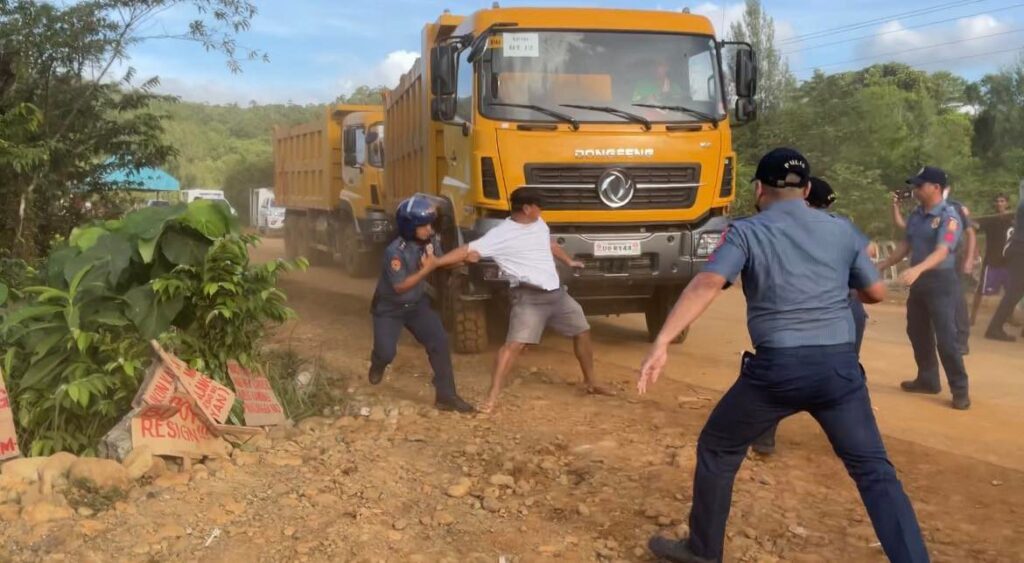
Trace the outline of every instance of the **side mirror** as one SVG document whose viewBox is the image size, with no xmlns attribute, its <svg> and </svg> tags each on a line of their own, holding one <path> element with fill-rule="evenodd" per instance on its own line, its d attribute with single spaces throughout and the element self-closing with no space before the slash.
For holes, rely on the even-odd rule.
<svg viewBox="0 0 1024 563">
<path fill-rule="evenodd" d="M 735 87 L 736 95 L 741 98 L 751 98 L 755 96 L 757 87 L 757 65 L 755 52 L 751 48 L 738 49 L 736 54 L 735 75 Z"/>
<path fill-rule="evenodd" d="M 757 108 L 755 103 L 752 98 L 737 98 L 734 112 L 736 123 L 748 123 L 755 120 L 757 115 Z"/>
<path fill-rule="evenodd" d="M 448 97 L 434 97 L 431 104 L 431 113 L 433 121 L 449 122 L 455 119 L 456 113 L 456 100 L 454 96 Z"/>
<path fill-rule="evenodd" d="M 379 133 L 375 130 L 368 132 L 365 139 L 365 144 L 368 146 L 373 144 L 379 140 Z"/>
<path fill-rule="evenodd" d="M 456 94 L 457 72 L 457 51 L 455 45 L 441 45 L 431 49 L 431 59 L 430 63 L 431 73 L 431 91 L 433 96 L 452 96 Z"/>
</svg>

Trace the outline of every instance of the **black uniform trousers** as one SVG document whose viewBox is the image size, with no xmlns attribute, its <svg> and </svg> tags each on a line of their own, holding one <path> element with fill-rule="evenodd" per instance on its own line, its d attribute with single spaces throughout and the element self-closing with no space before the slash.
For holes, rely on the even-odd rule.
<svg viewBox="0 0 1024 563">
<path fill-rule="evenodd" d="M 756 355 L 745 354 L 740 376 L 714 409 L 701 433 L 698 444 L 688 545 L 695 555 L 716 561 L 722 560 L 726 527 L 735 477 L 752 441 L 783 418 L 802 411 L 808 411 L 821 426 L 856 485 L 876 533 L 888 558 L 897 563 L 929 561 L 929 557 L 910 500 L 905 494 L 887 455 L 872 409 L 863 372 L 852 344 L 833 346 L 813 346 L 794 348 L 758 348 Z"/>
<path fill-rule="evenodd" d="M 382 368 L 393 361 L 397 351 L 397 343 L 403 327 L 407 329 L 425 349 L 434 374 L 433 381 L 438 399 L 448 399 L 456 396 L 453 368 L 447 335 L 440 318 L 430 305 L 428 297 L 424 296 L 418 302 L 410 304 L 375 303 L 373 309 L 373 326 L 374 342 L 371 360 L 374 366 Z"/>
<path fill-rule="evenodd" d="M 957 333 L 956 312 L 959 302 L 963 297 L 956 272 L 952 269 L 939 269 L 924 272 L 910 289 L 907 305 L 907 333 L 912 345 L 918 370 L 917 381 L 921 386 L 937 391 L 941 389 L 939 374 L 940 360 L 952 393 L 956 396 L 968 393 L 968 379 Z"/>
</svg>

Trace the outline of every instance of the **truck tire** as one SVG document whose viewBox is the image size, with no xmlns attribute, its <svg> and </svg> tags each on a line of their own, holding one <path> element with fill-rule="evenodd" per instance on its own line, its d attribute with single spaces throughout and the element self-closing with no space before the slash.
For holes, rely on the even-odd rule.
<svg viewBox="0 0 1024 563">
<path fill-rule="evenodd" d="M 340 238 L 337 242 L 337 247 L 340 251 L 343 267 L 347 275 L 354 278 L 363 278 L 371 276 L 374 272 L 374 257 L 372 252 L 362 252 L 359 248 L 359 236 L 356 232 L 350 218 L 342 218 L 346 223 L 340 231 Z"/>
<path fill-rule="evenodd" d="M 462 277 L 457 275 L 445 275 L 444 280 L 444 291 L 441 299 L 442 309 L 442 317 L 446 324 L 450 334 L 454 351 L 461 354 L 475 354 L 484 351 L 488 343 L 487 316 L 487 301 L 483 300 L 468 301 L 460 299 L 463 282 Z"/>
<path fill-rule="evenodd" d="M 466 301 L 456 298 L 454 306 L 453 326 L 454 347 L 456 352 L 463 354 L 474 354 L 483 352 L 486 348 L 488 342 L 485 301 Z"/>
<path fill-rule="evenodd" d="M 665 323 L 670 312 L 683 288 L 667 287 L 656 289 L 654 293 L 650 298 L 645 312 L 645 316 L 649 342 L 654 342 Z M 675 344 L 682 344 L 688 336 L 689 327 L 671 342 Z"/>
<path fill-rule="evenodd" d="M 300 256 L 297 238 L 297 230 L 298 217 L 293 217 L 292 220 L 286 222 L 283 229 L 284 231 L 283 238 L 284 236 L 285 257 L 289 260 L 294 260 Z"/>
<path fill-rule="evenodd" d="M 317 266 L 330 266 L 333 262 L 333 256 L 329 253 L 325 252 L 314 246 L 317 242 L 315 225 L 316 219 L 313 215 L 303 217 L 302 228 L 302 247 L 305 255 L 309 261 L 310 265 Z"/>
</svg>

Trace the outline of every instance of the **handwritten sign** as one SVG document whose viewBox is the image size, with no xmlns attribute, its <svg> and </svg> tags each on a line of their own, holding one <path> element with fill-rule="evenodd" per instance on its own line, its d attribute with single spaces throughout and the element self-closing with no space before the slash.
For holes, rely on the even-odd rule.
<svg viewBox="0 0 1024 563">
<path fill-rule="evenodd" d="M 502 40 L 502 53 L 504 57 L 519 57 L 536 58 L 540 56 L 539 33 L 504 33 Z"/>
<path fill-rule="evenodd" d="M 232 361 L 228 363 L 228 373 L 239 398 L 243 401 L 246 426 L 269 426 L 278 425 L 286 422 L 287 418 L 281 405 L 276 397 L 268 379 L 261 375 L 256 375 L 236 362 Z"/>
<path fill-rule="evenodd" d="M 20 456 L 20 451 L 18 446 L 12 410 L 11 411 L 10 399 L 4 383 L 2 370 L 0 370 L 0 460 L 3 460 Z"/>
<path fill-rule="evenodd" d="M 177 379 L 178 384 L 192 397 L 202 414 L 210 424 L 222 424 L 226 421 L 235 399 L 235 393 L 227 387 L 190 367 L 178 358 L 164 350 L 155 340 L 151 344 L 163 363 Z"/>
<path fill-rule="evenodd" d="M 168 401 L 175 409 L 170 417 L 166 417 L 166 409 L 161 405 L 143 407 L 132 420 L 132 448 L 148 446 L 154 454 L 192 458 L 205 456 L 212 457 L 223 457 L 227 455 L 226 442 L 213 434 L 202 417 L 193 407 L 190 398 L 186 395 L 180 393 L 172 396 Z"/>
</svg>

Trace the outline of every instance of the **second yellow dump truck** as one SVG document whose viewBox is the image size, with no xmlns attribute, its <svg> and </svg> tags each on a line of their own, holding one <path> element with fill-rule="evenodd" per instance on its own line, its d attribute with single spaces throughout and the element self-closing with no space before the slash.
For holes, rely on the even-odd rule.
<svg viewBox="0 0 1024 563">
<path fill-rule="evenodd" d="M 423 29 L 421 58 L 385 98 L 385 121 L 388 133 L 383 191 L 393 202 L 417 192 L 434 198 L 442 212 L 438 228 L 448 248 L 478 238 L 509 215 L 509 194 L 525 186 L 541 191 L 546 201 L 544 217 L 551 227 L 553 240 L 586 265 L 581 271 L 561 271 L 562 279 L 589 314 L 645 313 L 649 335 L 657 334 L 673 301 L 714 250 L 727 223 L 726 210 L 734 198 L 736 157 L 732 147 L 731 124 L 753 120 L 756 83 L 755 55 L 749 45 L 719 42 L 707 18 L 683 13 L 603 9 L 500 8 L 479 11 L 466 17 L 446 13 Z M 433 280 L 457 351 L 478 352 L 487 343 L 488 321 L 504 329 L 502 297 L 507 286 L 494 263 L 483 263 Z"/>
<path fill-rule="evenodd" d="M 383 114 L 381 106 L 335 105 L 327 108 L 323 117 L 316 121 L 287 128 L 275 128 L 273 136 L 275 199 L 278 206 L 286 208 L 284 235 L 287 254 L 291 257 L 302 255 L 317 263 L 340 262 L 349 275 L 364 276 L 375 274 L 380 251 L 389 241 L 392 229 L 392 207 L 383 194 L 384 136 Z"/>
</svg>

